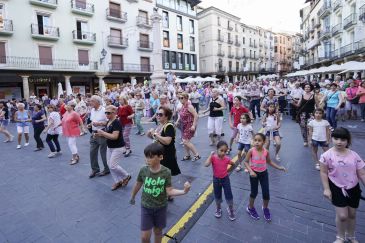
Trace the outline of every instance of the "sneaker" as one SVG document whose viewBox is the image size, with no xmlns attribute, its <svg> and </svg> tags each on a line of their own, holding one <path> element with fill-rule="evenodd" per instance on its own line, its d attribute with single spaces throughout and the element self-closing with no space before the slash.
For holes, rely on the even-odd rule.
<svg viewBox="0 0 365 243">
<path fill-rule="evenodd" d="M 245 168 L 244 171 L 245 173 L 249 173 L 248 169 Z"/>
<path fill-rule="evenodd" d="M 58 155 L 62 155 L 62 151 L 59 151 L 55 153 Z"/>
<path fill-rule="evenodd" d="M 139 134 L 141 135 L 139 136 L 144 136 L 146 134 L 143 132 Z"/>
<path fill-rule="evenodd" d="M 25 143 L 24 146 L 25 147 L 29 146 L 29 143 Z"/>
<path fill-rule="evenodd" d="M 48 158 L 54 158 L 57 154 L 57 152 L 51 152 L 48 156 Z"/>
<path fill-rule="evenodd" d="M 254 219 L 257 220 L 261 219 L 260 218 L 255 208 L 254 207 L 250 209 L 248 206 L 246 209 L 247 213 Z"/>
<path fill-rule="evenodd" d="M 221 218 L 222 214 L 222 212 L 221 208 L 217 208 L 215 213 L 215 217 L 217 218 Z"/>
<path fill-rule="evenodd" d="M 303 144 L 304 147 L 308 147 L 308 143 L 306 142 L 304 143 Z"/>
<path fill-rule="evenodd" d="M 242 166 L 240 165 L 238 165 L 235 170 L 237 171 L 235 172 L 238 172 L 242 170 Z"/>
<path fill-rule="evenodd" d="M 228 206 L 227 209 L 228 215 L 230 220 L 233 221 L 236 219 L 233 208 L 232 211 Z"/>
<path fill-rule="evenodd" d="M 16 149 L 17 147 L 17 149 L 21 149 L 21 145 L 17 145 Z"/>
<path fill-rule="evenodd" d="M 262 208 L 264 215 L 264 219 L 267 221 L 271 221 L 271 215 L 269 209 L 270 208 Z"/>
<path fill-rule="evenodd" d="M 319 171 L 320 169 L 320 164 L 317 163 L 315 166 L 315 169 Z"/>
<path fill-rule="evenodd" d="M 275 158 L 277 161 L 280 161 L 281 159 L 279 155 L 277 154 Z"/>
<path fill-rule="evenodd" d="M 138 130 L 135 134 L 136 135 L 140 135 L 141 134 Z"/>
</svg>

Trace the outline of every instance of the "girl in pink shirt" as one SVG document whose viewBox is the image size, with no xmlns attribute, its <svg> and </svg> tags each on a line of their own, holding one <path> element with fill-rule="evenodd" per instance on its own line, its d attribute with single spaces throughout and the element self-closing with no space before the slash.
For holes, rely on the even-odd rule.
<svg viewBox="0 0 365 243">
<path fill-rule="evenodd" d="M 204 165 L 207 167 L 212 164 L 213 172 L 213 186 L 215 199 L 217 208 L 215 213 L 215 217 L 220 218 L 222 215 L 221 205 L 222 201 L 222 188 L 223 188 L 226 200 L 229 207 L 227 209 L 229 217 L 231 221 L 235 220 L 235 216 L 233 208 L 233 198 L 227 167 L 228 169 L 228 165 L 234 165 L 234 163 L 226 154 L 228 150 L 228 144 L 224 141 L 219 141 L 217 144 L 217 151 L 215 154 L 214 150 L 207 159 Z"/>
<path fill-rule="evenodd" d="M 335 243 L 343 243 L 345 242 L 358 243 L 355 237 L 356 213 L 361 196 L 360 181 L 365 185 L 365 164 L 364 162 L 357 153 L 349 149 L 351 142 L 351 134 L 347 129 L 342 127 L 334 130 L 331 135 L 332 139 L 333 147 L 323 154 L 320 159 L 321 165 L 320 171 L 322 183 L 324 190 L 323 195 L 330 200 L 335 207 L 336 211 L 336 222 L 337 234 Z"/>
<path fill-rule="evenodd" d="M 274 163 L 270 158 L 268 150 L 264 148 L 265 140 L 268 139 L 265 135 L 261 133 L 257 133 L 254 137 L 254 147 L 247 152 L 246 157 L 244 163 L 246 168 L 249 172 L 250 176 L 251 192 L 248 206 L 246 210 L 249 215 L 256 220 L 260 218 L 254 206 L 254 202 L 256 197 L 258 193 L 258 186 L 260 182 L 263 196 L 263 208 L 264 217 L 266 221 L 271 221 L 271 215 L 268 206 L 270 198 L 269 191 L 269 180 L 267 168 L 267 164 L 268 164 L 277 169 L 286 172 L 285 168 Z"/>
</svg>

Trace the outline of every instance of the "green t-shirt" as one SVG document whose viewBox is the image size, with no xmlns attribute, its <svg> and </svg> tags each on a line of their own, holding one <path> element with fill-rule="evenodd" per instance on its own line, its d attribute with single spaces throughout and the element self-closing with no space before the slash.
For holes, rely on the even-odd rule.
<svg viewBox="0 0 365 243">
<path fill-rule="evenodd" d="M 171 187 L 171 171 L 167 168 L 161 164 L 161 168 L 159 172 L 153 173 L 148 166 L 142 167 L 138 175 L 137 181 L 143 183 L 142 188 L 142 198 L 141 203 L 143 207 L 148 208 L 159 208 L 167 206 L 167 196 L 166 187 Z"/>
</svg>

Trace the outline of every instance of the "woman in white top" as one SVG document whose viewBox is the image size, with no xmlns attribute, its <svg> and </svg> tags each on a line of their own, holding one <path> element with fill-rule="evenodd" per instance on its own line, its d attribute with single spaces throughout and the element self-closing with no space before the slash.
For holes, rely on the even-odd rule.
<svg viewBox="0 0 365 243">
<path fill-rule="evenodd" d="M 59 154 L 61 154 L 61 150 L 60 145 L 58 139 L 59 134 L 61 133 L 62 129 L 60 126 L 61 122 L 61 118 L 59 113 L 55 111 L 56 107 L 55 106 L 50 104 L 47 107 L 49 113 L 48 120 L 48 125 L 44 130 L 43 132 L 47 134 L 46 141 L 51 151 L 51 152 L 48 156 L 48 158 L 52 158 Z M 56 146 L 56 150 L 54 146 L 54 144 Z"/>
</svg>

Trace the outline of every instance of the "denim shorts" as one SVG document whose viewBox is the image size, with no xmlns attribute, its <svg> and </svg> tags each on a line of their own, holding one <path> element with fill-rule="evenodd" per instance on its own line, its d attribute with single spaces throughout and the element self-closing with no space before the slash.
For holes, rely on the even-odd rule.
<svg viewBox="0 0 365 243">
<path fill-rule="evenodd" d="M 238 143 L 238 149 L 239 151 L 243 151 L 243 149 L 246 153 L 247 152 L 250 150 L 251 146 L 251 144 L 248 144 Z"/>
<path fill-rule="evenodd" d="M 272 136 L 275 137 L 279 137 L 280 135 L 278 130 L 274 131 L 267 131 L 266 133 L 266 137 L 270 137 L 270 132 L 272 132 Z"/>
<path fill-rule="evenodd" d="M 8 126 L 9 122 L 9 120 L 7 119 L 3 119 L 5 120 L 0 120 L 0 127 L 4 127 L 4 128 Z"/>
<path fill-rule="evenodd" d="M 312 139 L 312 146 L 318 148 L 319 146 L 323 148 L 324 147 L 329 147 L 328 143 L 325 141 L 317 141 Z"/>
<path fill-rule="evenodd" d="M 166 227 L 167 209 L 167 205 L 166 207 L 158 208 L 146 208 L 142 206 L 141 209 L 141 225 L 140 227 L 141 231 L 146 231 L 150 230 L 155 227 L 156 228 L 160 228 L 162 229 Z"/>
</svg>

